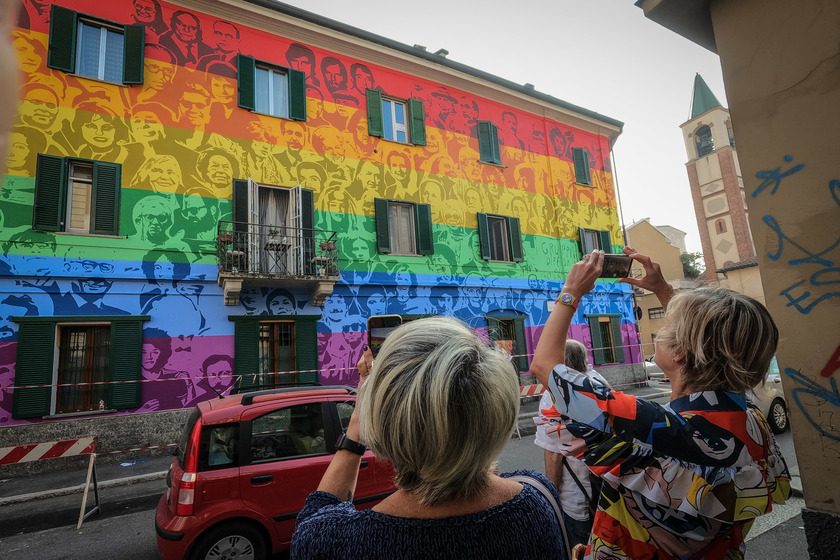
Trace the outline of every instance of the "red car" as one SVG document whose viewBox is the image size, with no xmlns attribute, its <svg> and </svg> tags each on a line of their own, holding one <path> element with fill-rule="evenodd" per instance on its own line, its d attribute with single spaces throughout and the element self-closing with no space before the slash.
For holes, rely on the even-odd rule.
<svg viewBox="0 0 840 560">
<path fill-rule="evenodd" d="M 239 560 L 264 559 L 289 548 L 297 516 L 310 492 L 316 489 L 335 452 L 335 442 L 346 427 L 355 404 L 356 393 L 348 387 L 294 387 L 253 392 L 205 401 L 199 404 L 189 417 L 167 477 L 167 491 L 158 504 L 155 521 L 159 552 L 163 560 L 235 558 Z M 395 491 L 393 465 L 368 451 L 363 457 L 354 502 L 360 508 L 371 507 Z"/>
</svg>

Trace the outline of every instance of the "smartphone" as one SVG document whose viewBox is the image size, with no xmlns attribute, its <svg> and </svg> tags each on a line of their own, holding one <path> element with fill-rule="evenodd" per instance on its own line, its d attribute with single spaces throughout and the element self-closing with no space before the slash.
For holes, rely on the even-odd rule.
<svg viewBox="0 0 840 560">
<path fill-rule="evenodd" d="M 368 345 L 374 357 L 377 355 L 385 339 L 391 332 L 402 324 L 402 317 L 399 315 L 375 315 L 368 318 L 368 326 L 367 330 L 368 336 Z"/>
<path fill-rule="evenodd" d="M 625 278 L 629 276 L 632 264 L 632 260 L 630 257 L 623 254 L 605 254 L 602 271 L 599 277 L 604 278 Z"/>
</svg>

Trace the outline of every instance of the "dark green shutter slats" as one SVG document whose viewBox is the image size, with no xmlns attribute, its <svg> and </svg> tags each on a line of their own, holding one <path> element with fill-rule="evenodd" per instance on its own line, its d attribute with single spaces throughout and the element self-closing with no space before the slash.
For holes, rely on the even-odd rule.
<svg viewBox="0 0 840 560">
<path fill-rule="evenodd" d="M 375 219 L 377 246 L 378 253 L 390 253 L 391 249 L 390 239 L 389 216 L 389 207 L 388 200 L 376 198 L 374 201 L 375 205 Z"/>
<path fill-rule="evenodd" d="M 318 241 L 313 230 L 314 218 L 314 192 L 310 189 L 300 189 L 301 197 L 301 221 L 303 244 L 303 262 L 306 271 L 312 266 L 312 260 L 316 255 L 315 245 Z M 314 269 L 311 273 L 315 273 Z"/>
<path fill-rule="evenodd" d="M 55 323 L 23 323 L 19 325 L 14 385 L 19 387 L 33 385 L 51 385 L 52 381 L 55 340 Z M 15 389 L 13 393 L 13 407 L 12 416 L 17 419 L 42 417 L 50 414 L 51 387 Z"/>
<path fill-rule="evenodd" d="M 145 26 L 141 25 L 126 25 L 124 28 L 124 52 L 123 83 L 128 84 L 142 84 L 144 75 L 144 56 L 145 34 Z"/>
<path fill-rule="evenodd" d="M 238 380 L 241 392 L 248 389 L 259 385 L 260 381 L 259 371 L 259 320 L 256 316 L 252 318 L 244 318 L 236 320 L 234 326 L 234 374 L 242 377 Z"/>
<path fill-rule="evenodd" d="M 256 71 L 255 58 L 240 54 L 237 55 L 238 83 L 238 105 L 243 108 L 251 111 L 255 110 L 256 105 L 255 98 L 255 75 Z"/>
<path fill-rule="evenodd" d="M 416 145 L 426 146 L 425 114 L 422 101 L 418 99 L 410 99 L 408 103 L 409 107 L 411 142 Z"/>
<path fill-rule="evenodd" d="M 318 359 L 317 319 L 313 318 L 295 318 L 295 353 L 296 361 L 295 365 L 297 370 L 318 370 Z M 297 383 L 303 382 L 314 383 L 319 381 L 319 375 L 317 371 L 308 371 L 303 373 L 299 373 L 297 377 Z"/>
<path fill-rule="evenodd" d="M 620 317 L 610 317 L 610 324 L 614 347 L 615 363 L 623 363 L 625 360 L 623 339 L 621 330 Z"/>
<path fill-rule="evenodd" d="M 491 252 L 489 238 L 489 232 L 487 214 L 478 212 L 477 217 L 479 244 L 480 255 L 482 259 L 489 260 L 491 259 Z"/>
<path fill-rule="evenodd" d="M 524 317 L 516 317 L 513 319 L 515 327 L 515 340 L 516 344 L 515 353 L 520 357 L 517 358 L 519 372 L 523 373 L 529 370 L 528 355 L 528 351 L 525 336 L 524 321 Z"/>
<path fill-rule="evenodd" d="M 586 232 L 585 228 L 578 227 L 579 235 L 579 248 L 582 256 L 588 253 L 586 245 L 585 240 L 586 235 L 585 232 Z"/>
<path fill-rule="evenodd" d="M 306 73 L 288 68 L 289 101 L 290 105 L 289 110 L 289 118 L 295 120 L 305 121 L 307 117 L 306 106 L 306 81 L 305 83 Z"/>
<path fill-rule="evenodd" d="M 498 136 L 498 130 L 495 124 L 488 121 L 478 121 L 478 132 L 480 155 L 481 162 L 501 164 Z"/>
<path fill-rule="evenodd" d="M 591 180 L 588 153 L 582 148 L 573 148 L 573 157 L 576 181 L 578 184 L 591 185 Z"/>
<path fill-rule="evenodd" d="M 524 252 L 519 218 L 513 217 L 506 217 L 507 222 L 509 239 L 510 254 L 512 262 L 522 262 L 524 259 Z"/>
<path fill-rule="evenodd" d="M 487 323 L 488 329 L 488 337 L 492 347 L 494 347 L 497 340 L 500 340 L 500 332 L 499 321 L 497 318 L 490 316 L 486 316 Z"/>
<path fill-rule="evenodd" d="M 129 382 L 108 385 L 108 408 L 117 409 L 136 408 L 140 406 L 141 386 L 141 369 L 143 334 L 141 321 L 114 321 L 111 326 L 110 371 L 110 381 L 121 382 Z M 167 390 L 164 381 L 162 390 Z"/>
<path fill-rule="evenodd" d="M 612 249 L 611 236 L 609 231 L 605 230 L 601 230 L 597 232 L 599 237 L 600 248 L 607 253 L 612 253 Z"/>
<path fill-rule="evenodd" d="M 592 343 L 593 356 L 595 365 L 600 365 L 605 363 L 605 355 L 603 346 L 603 342 L 600 329 L 599 320 L 597 316 L 593 316 L 588 318 Z"/>
<path fill-rule="evenodd" d="M 233 179 L 232 213 L 234 224 L 234 231 L 244 233 L 248 231 L 249 211 L 248 199 L 249 195 L 248 190 L 248 181 L 240 179 Z"/>
<path fill-rule="evenodd" d="M 432 227 L 432 221 L 431 208 L 430 204 L 416 204 L 415 209 L 416 214 L 415 219 L 417 239 L 417 252 L 421 255 L 429 255 L 434 254 L 434 245 Z"/>
<path fill-rule="evenodd" d="M 94 162 L 93 169 L 93 180 L 91 228 L 92 234 L 118 235 L 119 223 L 120 190 L 121 180 L 121 166 L 117 164 L 101 162 Z"/>
<path fill-rule="evenodd" d="M 35 187 L 33 211 L 33 229 L 45 231 L 63 231 L 64 227 L 66 192 L 65 165 L 63 158 L 44 154 L 38 154 L 37 158 Z"/>
<path fill-rule="evenodd" d="M 75 71 L 77 20 L 77 12 L 57 5 L 52 5 L 51 10 L 47 66 L 54 69 L 70 73 Z"/>
<path fill-rule="evenodd" d="M 382 106 L 382 100 L 381 93 L 377 90 L 367 89 L 366 94 L 368 129 L 369 135 L 378 137 L 382 137 L 384 133 Z"/>
</svg>

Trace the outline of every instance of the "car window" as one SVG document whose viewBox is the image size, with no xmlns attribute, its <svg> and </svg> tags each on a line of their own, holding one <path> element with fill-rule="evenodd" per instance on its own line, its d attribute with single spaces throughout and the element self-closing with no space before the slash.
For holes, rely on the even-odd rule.
<svg viewBox="0 0 840 560">
<path fill-rule="evenodd" d="M 210 436 L 208 456 L 208 466 L 215 467 L 229 466 L 233 464 L 236 456 L 237 436 L 237 431 L 235 426 L 213 426 L 210 431 Z"/>
<path fill-rule="evenodd" d="M 355 402 L 337 402 L 336 405 L 342 432 L 345 432 L 349 424 L 350 417 L 355 407 Z"/>
<path fill-rule="evenodd" d="M 309 403 L 275 410 L 256 418 L 252 421 L 251 446 L 251 460 L 255 462 L 325 453 L 323 412 L 321 403 Z"/>
</svg>

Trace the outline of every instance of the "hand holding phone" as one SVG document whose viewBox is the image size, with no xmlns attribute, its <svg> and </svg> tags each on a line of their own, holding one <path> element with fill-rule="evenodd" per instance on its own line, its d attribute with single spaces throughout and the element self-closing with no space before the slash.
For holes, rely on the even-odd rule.
<svg viewBox="0 0 840 560">
<path fill-rule="evenodd" d="M 629 276 L 632 264 L 632 260 L 630 257 L 623 254 L 605 254 L 604 259 L 603 268 L 599 278 L 625 278 Z"/>
<path fill-rule="evenodd" d="M 399 315 L 375 315 L 368 318 L 368 345 L 374 357 L 377 355 L 385 339 L 391 332 L 402 324 L 402 317 Z"/>
</svg>

